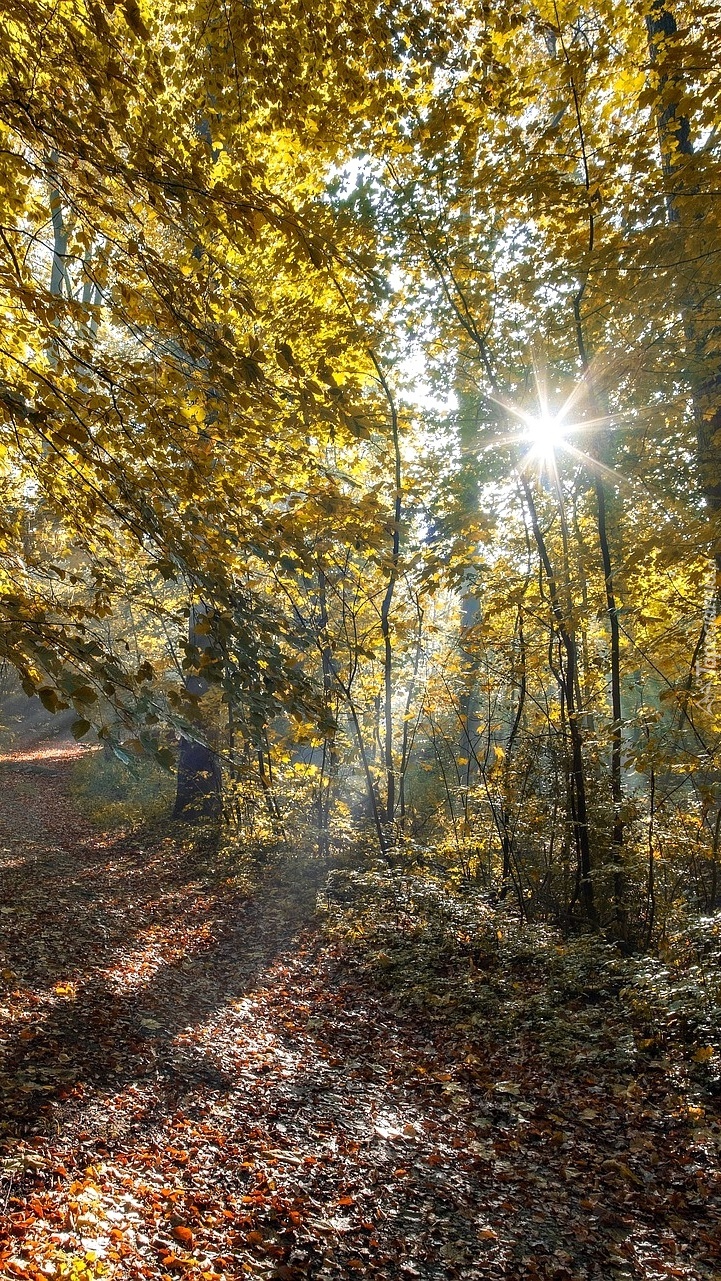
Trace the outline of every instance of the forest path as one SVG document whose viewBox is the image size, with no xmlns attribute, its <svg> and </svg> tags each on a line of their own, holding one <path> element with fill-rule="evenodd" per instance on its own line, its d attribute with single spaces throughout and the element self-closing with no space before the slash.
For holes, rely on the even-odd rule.
<svg viewBox="0 0 721 1281">
<path fill-rule="evenodd" d="M 3 1110 L 0 1126 L 0 1277 L 43 1278 L 281 1278 L 555 1278 L 711 1278 L 719 1275 L 708 1118 L 700 1135 L 677 1086 L 658 1064 L 636 1076 L 620 1043 L 631 1035 L 605 1006 L 584 1021 L 588 1042 L 570 1062 L 551 1065 L 531 1031 L 508 1040 L 493 1020 L 459 1025 L 438 1006 L 419 1012 L 378 986 L 350 951 L 324 937 L 314 916 L 314 891 L 291 859 L 254 877 L 178 831 L 113 836 L 95 831 L 75 810 L 68 784 L 78 746 L 58 743 L 0 757 L 0 1022 Z"/>
</svg>

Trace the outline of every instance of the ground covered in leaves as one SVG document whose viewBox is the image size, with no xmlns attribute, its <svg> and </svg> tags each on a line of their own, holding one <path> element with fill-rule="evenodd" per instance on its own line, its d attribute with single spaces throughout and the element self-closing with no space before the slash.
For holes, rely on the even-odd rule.
<svg viewBox="0 0 721 1281">
<path fill-rule="evenodd" d="M 383 903 L 360 895 L 352 877 L 336 877 L 316 904 L 321 875 L 287 855 L 263 866 L 168 830 L 107 835 L 85 823 L 68 790 L 77 749 L 59 742 L 0 759 L 0 1022 L 3 1112 L 0 1127 L 1 1278 L 307 1278 L 711 1278 L 720 1276 L 717 1047 L 704 1021 L 718 996 L 718 976 L 700 950 L 685 968 L 686 996 L 668 966 L 618 958 L 609 947 L 522 934 L 487 913 L 479 932 L 460 915 L 428 930 L 435 908 L 408 884 Z"/>
</svg>

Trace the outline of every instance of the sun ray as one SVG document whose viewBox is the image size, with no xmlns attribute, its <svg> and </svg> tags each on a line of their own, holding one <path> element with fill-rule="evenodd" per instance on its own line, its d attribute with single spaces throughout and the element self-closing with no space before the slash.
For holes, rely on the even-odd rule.
<svg viewBox="0 0 721 1281">
<path fill-rule="evenodd" d="M 567 441 L 564 447 L 566 452 L 572 457 L 586 466 L 593 472 L 601 474 L 614 483 L 617 484 L 624 480 L 622 474 L 609 467 L 597 459 L 574 446 Z"/>
</svg>

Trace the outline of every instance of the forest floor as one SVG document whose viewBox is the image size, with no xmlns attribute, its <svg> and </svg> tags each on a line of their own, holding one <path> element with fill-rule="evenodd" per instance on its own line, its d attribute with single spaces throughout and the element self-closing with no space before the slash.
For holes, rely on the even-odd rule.
<svg viewBox="0 0 721 1281">
<path fill-rule="evenodd" d="M 0 758 L 0 1022 L 3 1112 L 0 1121 L 0 1278 L 56 1278 L 351 1278 L 712 1278 L 721 1276 L 718 1161 L 719 1105 L 682 1055 L 643 1053 L 655 1040 L 633 1026 L 616 990 L 602 983 L 563 1002 L 554 1042 L 533 1023 L 494 1015 L 470 1017 L 441 994 L 421 1008 L 412 984 L 375 982 L 375 970 L 349 940 L 333 934 L 316 911 L 316 885 L 290 856 L 249 873 L 178 830 L 103 835 L 79 815 L 68 784 L 79 747 L 58 742 Z M 522 960 L 502 978 L 509 1002 L 545 999 L 538 971 Z M 478 970 L 468 977 L 492 994 L 494 981 Z"/>
</svg>

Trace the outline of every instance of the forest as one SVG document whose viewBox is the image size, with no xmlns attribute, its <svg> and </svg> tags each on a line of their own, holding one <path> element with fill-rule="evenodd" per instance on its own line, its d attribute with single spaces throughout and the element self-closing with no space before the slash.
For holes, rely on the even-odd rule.
<svg viewBox="0 0 721 1281">
<path fill-rule="evenodd" d="M 385 1278 L 712 1281 L 721 1273 L 721 10 L 711 0 L 126 0 L 3 0 L 0 43 L 0 1019 L 0 1277 L 92 1281 Z"/>
</svg>

